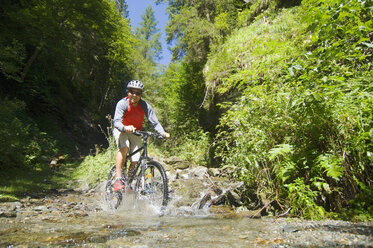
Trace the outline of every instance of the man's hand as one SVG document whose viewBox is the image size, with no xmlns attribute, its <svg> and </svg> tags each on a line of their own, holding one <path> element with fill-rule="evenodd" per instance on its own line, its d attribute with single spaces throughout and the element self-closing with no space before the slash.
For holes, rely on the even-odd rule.
<svg viewBox="0 0 373 248">
<path fill-rule="evenodd" d="M 165 131 L 162 135 L 163 138 L 169 138 L 170 136 L 170 134 L 166 132 Z"/>
<path fill-rule="evenodd" d="M 136 129 L 133 125 L 128 125 L 130 126 L 125 126 L 124 130 L 125 128 L 125 132 L 129 133 L 133 133 Z"/>
</svg>

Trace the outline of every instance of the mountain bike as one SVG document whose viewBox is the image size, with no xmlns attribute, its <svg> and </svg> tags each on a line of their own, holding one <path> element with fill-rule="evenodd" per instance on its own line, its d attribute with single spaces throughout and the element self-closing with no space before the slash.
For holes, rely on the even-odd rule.
<svg viewBox="0 0 373 248">
<path fill-rule="evenodd" d="M 129 195 L 134 195 L 138 199 L 143 199 L 147 201 L 152 205 L 164 207 L 167 205 L 169 199 L 168 182 L 167 176 L 165 170 L 160 163 L 149 157 L 147 148 L 148 144 L 148 139 L 151 137 L 163 138 L 160 135 L 147 131 L 135 131 L 134 134 L 142 137 L 143 142 L 141 147 L 128 155 L 123 168 L 126 168 L 127 163 L 129 163 L 129 159 L 135 154 L 142 151 L 140 158 L 133 171 L 126 175 L 123 169 L 122 172 L 122 179 L 121 179 L 125 186 L 124 190 L 113 191 L 113 185 L 116 179 L 116 165 L 113 166 L 109 174 L 106 185 L 106 201 L 111 209 L 117 209 L 125 197 L 129 197 Z"/>
</svg>

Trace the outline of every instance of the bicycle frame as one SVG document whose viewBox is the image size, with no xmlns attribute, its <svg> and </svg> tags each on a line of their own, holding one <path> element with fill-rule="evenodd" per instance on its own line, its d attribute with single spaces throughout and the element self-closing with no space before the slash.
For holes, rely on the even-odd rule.
<svg viewBox="0 0 373 248">
<path fill-rule="evenodd" d="M 136 191 L 138 195 L 142 195 L 149 200 L 154 201 L 164 206 L 166 206 L 168 199 L 168 182 L 166 172 L 160 163 L 153 160 L 152 158 L 148 157 L 148 138 L 152 136 L 162 138 L 162 137 L 151 132 L 143 131 L 137 131 L 133 134 L 142 136 L 142 146 L 127 155 L 124 167 L 125 169 L 127 165 L 127 161 L 137 153 L 141 153 L 139 160 L 132 171 L 128 171 L 127 175 L 122 171 L 123 178 L 122 182 L 126 184 L 126 188 L 130 190 L 128 192 Z M 113 190 L 113 186 L 116 172 L 116 166 L 114 165 L 109 174 L 106 186 L 106 200 L 111 207 L 117 208 L 122 200 L 122 192 Z"/>
<path fill-rule="evenodd" d="M 140 166 L 142 171 L 146 169 L 143 165 L 145 160 L 146 161 L 152 160 L 148 157 L 147 150 L 147 146 L 148 142 L 147 141 L 150 135 L 149 134 L 145 134 L 144 136 L 143 134 L 143 146 L 134 151 L 127 156 L 127 159 L 131 158 L 133 155 L 141 151 L 142 151 L 140 158 L 138 162 L 132 172 L 131 175 L 127 175 L 128 179 L 128 182 L 131 183 L 134 177 Z"/>
</svg>

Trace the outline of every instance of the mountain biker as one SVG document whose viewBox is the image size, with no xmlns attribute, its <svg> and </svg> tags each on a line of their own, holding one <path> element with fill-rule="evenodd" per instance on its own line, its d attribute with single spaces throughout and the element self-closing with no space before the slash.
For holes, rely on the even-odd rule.
<svg viewBox="0 0 373 248">
<path fill-rule="evenodd" d="M 141 130 L 143 125 L 144 117 L 145 115 L 158 134 L 165 138 L 169 138 L 170 134 L 164 131 L 163 127 L 159 122 L 152 108 L 148 103 L 141 99 L 144 88 L 143 83 L 137 80 L 132 80 L 127 84 L 128 96 L 122 99 L 117 103 L 114 116 L 113 123 L 114 127 L 113 134 L 118 150 L 116 157 L 116 180 L 113 187 L 115 191 L 122 189 L 125 187 L 121 179 L 123 162 L 126 161 L 127 151 L 132 152 L 139 148 L 141 144 L 141 137 L 137 136 L 132 133 L 136 130 Z M 131 162 L 128 171 L 128 176 L 139 160 L 141 154 L 138 152 L 131 157 Z"/>
</svg>

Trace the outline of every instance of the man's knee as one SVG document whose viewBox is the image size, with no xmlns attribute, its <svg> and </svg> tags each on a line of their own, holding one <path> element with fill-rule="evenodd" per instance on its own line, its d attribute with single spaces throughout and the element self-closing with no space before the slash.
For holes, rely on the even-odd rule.
<svg viewBox="0 0 373 248">
<path fill-rule="evenodd" d="M 119 149 L 118 152 L 122 153 L 122 155 L 126 155 L 128 151 L 128 147 L 123 147 Z"/>
</svg>

